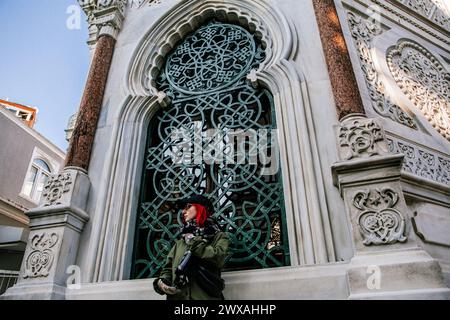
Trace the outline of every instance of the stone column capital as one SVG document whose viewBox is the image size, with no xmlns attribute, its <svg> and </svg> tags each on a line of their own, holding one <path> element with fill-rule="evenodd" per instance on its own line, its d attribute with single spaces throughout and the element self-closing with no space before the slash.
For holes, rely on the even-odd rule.
<svg viewBox="0 0 450 320">
<path fill-rule="evenodd" d="M 368 118 L 363 114 L 351 114 L 342 118 L 337 128 L 338 145 L 340 160 L 343 161 L 370 157 L 380 155 L 385 155 L 389 154 L 388 150 L 388 146 L 384 130 L 378 119 Z"/>
<path fill-rule="evenodd" d="M 116 39 L 122 27 L 125 16 L 125 11 L 128 0 L 77 0 L 80 6 L 88 17 L 88 21 L 90 34 L 90 38 L 88 42 L 91 44 L 95 43 L 99 37 L 106 35 L 110 36 L 115 39 Z"/>
</svg>

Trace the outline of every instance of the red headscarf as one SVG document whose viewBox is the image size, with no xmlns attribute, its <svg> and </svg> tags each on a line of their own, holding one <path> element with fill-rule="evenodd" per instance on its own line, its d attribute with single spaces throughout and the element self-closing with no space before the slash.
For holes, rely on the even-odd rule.
<svg viewBox="0 0 450 320">
<path fill-rule="evenodd" d="M 206 221 L 210 214 L 207 210 L 205 206 L 199 204 L 193 203 L 195 204 L 191 204 L 196 208 L 197 212 L 196 219 L 197 225 L 201 228 L 205 227 L 204 226 L 205 221 Z"/>
</svg>

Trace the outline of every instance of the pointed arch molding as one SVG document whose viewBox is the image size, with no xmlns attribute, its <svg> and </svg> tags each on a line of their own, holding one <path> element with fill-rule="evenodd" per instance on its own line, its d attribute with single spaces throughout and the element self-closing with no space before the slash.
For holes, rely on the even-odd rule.
<svg viewBox="0 0 450 320">
<path fill-rule="evenodd" d="M 260 66 L 261 70 L 275 64 L 282 59 L 291 59 L 297 54 L 297 39 L 295 29 L 276 8 L 271 6 L 267 0 L 205 0 L 201 1 L 195 0 L 193 1 L 186 1 L 168 13 L 155 23 L 153 28 L 146 34 L 135 55 L 128 76 L 128 87 L 133 94 L 140 95 L 158 95 L 155 86 L 155 79 L 159 74 L 164 63 L 165 56 L 188 34 L 196 30 L 206 21 L 214 17 L 222 21 L 241 25 L 257 36 L 265 47 L 267 58 L 265 63 Z"/>
<path fill-rule="evenodd" d="M 295 29 L 277 9 L 264 0 L 200 0 L 196 1 L 185 1 L 161 18 L 144 37 L 131 62 L 128 75 L 129 96 L 124 103 L 114 130 L 112 140 L 116 141 L 111 151 L 110 163 L 105 165 L 105 175 L 110 177 L 100 192 L 93 227 L 91 244 L 89 263 L 96 261 L 89 268 L 89 281 L 96 282 L 128 279 L 134 241 L 135 224 L 139 190 L 146 138 L 146 129 L 153 114 L 164 105 L 164 93 L 158 92 L 152 83 L 163 65 L 165 57 L 180 40 L 207 20 L 214 17 L 224 22 L 242 25 L 259 37 L 266 47 L 266 61 L 248 76 L 255 86 L 260 85 L 270 90 L 274 96 L 277 124 L 279 131 L 280 157 L 283 183 L 291 260 L 292 266 L 319 264 L 335 261 L 334 249 L 319 155 L 306 84 L 302 73 L 294 62 L 298 48 L 298 37 Z"/>
</svg>

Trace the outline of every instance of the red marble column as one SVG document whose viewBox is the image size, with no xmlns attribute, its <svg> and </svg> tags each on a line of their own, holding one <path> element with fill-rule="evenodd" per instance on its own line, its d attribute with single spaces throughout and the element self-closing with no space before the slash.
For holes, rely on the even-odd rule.
<svg viewBox="0 0 450 320">
<path fill-rule="evenodd" d="M 362 101 L 353 70 L 352 65 L 343 33 L 334 2 L 334 0 L 312 0 L 319 29 L 321 40 L 323 47 L 336 105 L 339 119 L 341 119 L 348 114 L 357 113 L 365 114 Z"/>
<path fill-rule="evenodd" d="M 112 37 L 108 35 L 104 35 L 99 37 L 90 69 L 87 81 L 81 102 L 76 123 L 70 143 L 68 152 L 66 157 L 65 166 L 73 166 L 88 170 L 91 153 L 99 117 L 102 105 L 105 89 L 112 60 L 116 40 Z"/>
</svg>

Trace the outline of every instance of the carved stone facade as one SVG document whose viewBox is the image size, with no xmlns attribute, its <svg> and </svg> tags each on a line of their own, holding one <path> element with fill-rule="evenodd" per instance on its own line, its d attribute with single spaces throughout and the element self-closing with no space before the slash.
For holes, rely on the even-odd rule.
<svg viewBox="0 0 450 320">
<path fill-rule="evenodd" d="M 418 146 L 412 143 L 410 143 L 390 137 L 387 139 L 390 153 L 401 153 L 405 155 L 405 159 L 402 167 L 404 171 L 450 186 L 450 157 L 444 156 L 443 154 L 439 154 Z"/>
<path fill-rule="evenodd" d="M 405 219 L 401 212 L 394 208 L 398 201 L 399 196 L 395 191 L 390 188 L 381 188 L 383 189 L 367 190 L 357 192 L 353 200 L 353 205 L 363 212 L 357 218 L 358 225 L 363 236 L 363 241 L 364 245 L 372 245 L 388 244 L 407 241 L 404 235 L 405 229 Z"/>
<path fill-rule="evenodd" d="M 450 13 L 448 8 L 446 7 L 445 0 L 395 0 L 400 3 L 401 3 L 420 15 L 433 22 L 437 24 L 447 30 L 450 30 L 450 19 L 449 17 Z"/>
<path fill-rule="evenodd" d="M 450 124 L 450 75 L 447 64 L 448 58 L 444 52 L 432 52 L 433 41 L 440 45 L 445 41 L 441 35 L 445 33 L 431 17 L 439 12 L 448 10 L 445 4 L 431 1 L 381 1 L 371 0 L 365 1 L 369 7 L 363 8 L 356 5 L 350 0 L 342 0 L 345 4 L 342 14 L 347 20 L 349 34 L 347 41 L 353 42 L 356 52 L 354 62 L 355 72 L 359 73 L 368 89 L 365 102 L 366 111 L 373 111 L 391 120 L 385 127 L 389 137 L 391 131 L 393 138 L 388 140 L 390 152 L 401 152 L 405 153 L 404 171 L 428 179 L 448 185 L 445 168 L 450 155 L 450 146 L 436 138 L 440 135 L 448 141 Z M 412 31 L 425 32 L 433 37 L 424 39 L 405 32 L 407 25 Z M 420 140 L 419 144 L 396 142 L 403 133 L 407 141 Z M 424 19 L 435 24 L 427 27 L 420 26 Z M 414 134 L 402 128 L 399 124 L 415 130 Z M 390 20 L 391 13 L 404 20 Z M 418 15 L 411 15 L 408 9 L 414 9 Z M 427 151 L 423 150 L 423 145 L 427 146 Z M 364 83 L 359 81 L 360 87 Z M 374 7 L 372 3 L 379 5 Z"/>
<path fill-rule="evenodd" d="M 41 233 L 38 233 L 33 236 L 30 241 L 31 242 L 30 246 L 33 251 L 29 252 L 27 256 L 24 257 L 25 263 L 25 271 L 24 278 L 32 278 L 47 277 L 49 274 L 55 258 L 55 254 L 57 254 L 57 248 L 55 248 L 59 238 L 56 233 L 50 233 L 45 232 Z"/>
<path fill-rule="evenodd" d="M 378 155 L 382 155 L 387 153 L 387 148 L 385 144 L 385 136 L 384 131 L 380 125 L 376 120 L 363 117 L 354 117 L 354 116 L 348 119 L 343 119 L 341 126 L 340 125 L 338 134 L 339 138 L 339 144 L 341 148 L 341 159 L 346 160 L 350 160 L 354 158 L 364 157 Z"/>
<path fill-rule="evenodd" d="M 383 31 L 379 25 L 368 21 L 352 12 L 348 13 L 348 21 L 352 35 L 355 41 L 355 45 L 358 51 L 358 55 L 360 59 L 361 67 L 365 77 L 369 95 L 372 101 L 372 106 L 375 111 L 383 117 L 387 117 L 403 125 L 416 129 L 417 125 L 413 118 L 412 118 L 396 104 L 392 103 L 386 95 L 386 90 L 385 85 L 382 80 L 379 79 L 379 75 L 374 63 L 371 51 L 372 49 L 372 41 L 374 37 L 380 35 Z"/>
<path fill-rule="evenodd" d="M 445 263 L 450 264 L 450 244 L 444 228 L 449 224 L 450 148 L 413 102 L 419 98 L 408 90 L 402 92 L 402 77 L 407 75 L 445 101 L 449 97 L 441 83 L 432 83 L 446 78 L 445 36 L 442 21 L 435 7 L 429 11 L 417 1 L 333 0 L 338 16 L 326 17 L 343 28 L 335 43 L 341 52 L 347 52 L 363 105 L 356 109 L 366 114 L 354 113 L 339 119 L 330 79 L 345 79 L 339 72 L 328 68 L 320 33 L 313 2 L 294 0 L 190 0 L 80 1 L 90 21 L 91 42 L 112 37 L 98 37 L 107 33 L 117 40 L 109 74 L 99 103 L 99 120 L 86 166 L 90 171 L 69 168 L 46 184 L 46 199 L 40 208 L 30 213 L 34 236 L 58 234 L 53 261 L 30 244 L 29 250 L 36 255 L 23 265 L 23 275 L 29 270 L 50 270 L 47 276 L 25 277 L 7 293 L 8 297 L 24 297 L 37 287 L 46 297 L 55 298 L 55 294 L 39 283 L 61 286 L 65 291 L 57 296 L 68 299 L 165 299 L 152 290 L 152 279 L 134 279 L 131 266 L 135 258 L 135 243 L 149 241 L 136 232 L 143 210 L 152 210 L 148 218 L 155 222 L 162 215 L 176 221 L 175 210 L 141 205 L 139 198 L 141 184 L 149 184 L 141 177 L 146 165 L 147 138 L 152 134 L 154 121 L 162 121 L 157 112 L 167 112 L 174 101 L 171 91 L 157 83 L 162 69 L 169 65 L 170 76 L 163 79 L 198 96 L 197 83 L 187 83 L 196 71 L 194 63 L 185 75 L 186 66 L 172 65 L 169 57 L 179 58 L 176 52 L 185 39 L 210 23 L 235 25 L 252 35 L 264 52 L 258 65 L 250 71 L 239 63 L 237 45 L 229 47 L 236 70 L 225 64 L 220 68 L 210 68 L 214 55 L 205 55 L 203 69 L 223 71 L 218 76 L 245 69 L 240 85 L 261 88 L 272 94 L 270 100 L 279 145 L 280 175 L 283 186 L 281 203 L 286 211 L 282 220 L 266 222 L 274 225 L 274 235 L 285 227 L 286 233 L 279 233 L 287 245 L 285 267 L 222 272 L 226 282 L 225 297 L 229 299 L 350 299 L 396 298 L 443 299 L 450 296 L 443 274 L 450 276 L 450 269 L 444 269 Z M 412 65 L 402 60 L 399 40 L 417 43 L 432 55 L 436 61 L 419 49 L 414 47 L 424 64 Z M 376 265 L 381 269 L 383 279 L 379 290 L 371 291 L 367 285 L 367 268 Z M 81 269 L 81 289 L 67 288 L 65 271 L 72 264 Z M 365 10 L 378 3 L 382 23 L 373 23 Z M 203 102 L 219 110 L 221 101 L 210 97 Z M 189 97 L 183 96 L 187 113 L 195 109 Z M 202 91 L 216 92 L 211 83 L 200 83 Z M 439 208 L 439 216 L 428 219 L 429 208 Z M 429 236 L 439 223 L 444 236 Z M 240 99 L 238 106 L 247 104 L 240 94 L 230 93 L 229 97 Z M 391 51 L 392 73 L 386 55 L 391 47 L 400 52 Z M 215 43 L 205 41 L 210 35 L 201 35 L 198 43 Z M 272 237 L 269 248 L 273 249 L 279 239 Z M 317 1 L 321 5 L 331 5 L 329 0 Z M 413 13 L 414 5 L 426 11 Z M 94 61 L 93 66 L 105 66 L 102 62 Z M 242 121 L 250 119 L 252 108 Z"/>
<path fill-rule="evenodd" d="M 69 192 L 72 184 L 73 184 L 73 175 L 69 172 L 64 172 L 54 175 L 48 179 L 44 187 L 43 194 L 42 192 L 43 205 L 48 206 L 62 203 L 60 201 L 63 195 L 63 194 Z"/>
<path fill-rule="evenodd" d="M 137 8 L 139 8 L 143 6 L 151 6 L 155 4 L 159 4 L 162 3 L 163 0 L 128 0 L 129 2 L 130 7 Z"/>
<path fill-rule="evenodd" d="M 398 85 L 404 93 L 424 115 L 437 131 L 450 141 L 450 74 L 428 50 L 414 42 L 406 40 L 402 40 L 388 52 L 387 59 L 390 70 Z"/>
</svg>

